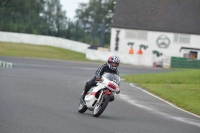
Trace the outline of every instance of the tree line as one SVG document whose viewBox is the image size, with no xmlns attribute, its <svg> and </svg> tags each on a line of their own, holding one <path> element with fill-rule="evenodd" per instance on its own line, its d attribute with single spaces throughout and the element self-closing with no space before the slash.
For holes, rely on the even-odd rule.
<svg viewBox="0 0 200 133">
<path fill-rule="evenodd" d="M 79 3 L 79 7 L 76 10 L 76 15 L 75 20 L 70 20 L 67 16 L 67 12 L 62 9 L 62 5 L 60 4 L 60 0 L 0 0 L 0 30 L 3 31 L 13 32 L 34 34 L 41 35 L 46 35 L 60 37 L 64 38 L 84 42 L 96 46 L 104 46 L 104 44 L 109 44 L 110 40 L 110 27 L 114 10 L 114 4 L 115 0 L 91 0 L 87 3 Z"/>
</svg>

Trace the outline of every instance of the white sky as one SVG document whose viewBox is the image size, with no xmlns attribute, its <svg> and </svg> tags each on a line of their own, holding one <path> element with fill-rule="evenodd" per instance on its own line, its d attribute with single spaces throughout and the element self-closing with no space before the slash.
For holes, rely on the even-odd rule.
<svg viewBox="0 0 200 133">
<path fill-rule="evenodd" d="M 62 5 L 63 11 L 64 9 L 67 13 L 66 14 L 68 18 L 73 19 L 74 19 L 75 13 L 75 11 L 78 7 L 78 3 L 85 2 L 83 3 L 87 3 L 90 1 L 88 0 L 60 0 L 60 4 Z"/>
</svg>

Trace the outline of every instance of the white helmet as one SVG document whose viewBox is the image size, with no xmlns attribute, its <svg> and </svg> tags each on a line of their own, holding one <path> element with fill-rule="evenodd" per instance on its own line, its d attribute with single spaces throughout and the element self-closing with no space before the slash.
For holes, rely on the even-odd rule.
<svg viewBox="0 0 200 133">
<path fill-rule="evenodd" d="M 108 59 L 108 65 L 111 70 L 117 70 L 117 69 L 119 65 L 120 61 L 119 57 L 115 55 L 111 55 Z"/>
</svg>

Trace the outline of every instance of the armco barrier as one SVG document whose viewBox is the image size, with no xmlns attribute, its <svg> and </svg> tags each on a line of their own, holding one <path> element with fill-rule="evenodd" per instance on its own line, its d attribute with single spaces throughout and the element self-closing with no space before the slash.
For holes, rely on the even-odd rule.
<svg viewBox="0 0 200 133">
<path fill-rule="evenodd" d="M 171 57 L 171 68 L 196 68 L 200 69 L 200 60 L 187 58 L 173 57 Z"/>
</svg>

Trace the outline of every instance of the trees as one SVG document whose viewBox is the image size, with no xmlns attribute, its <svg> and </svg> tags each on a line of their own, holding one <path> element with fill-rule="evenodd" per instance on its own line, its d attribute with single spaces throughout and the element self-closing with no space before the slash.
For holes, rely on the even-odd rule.
<svg viewBox="0 0 200 133">
<path fill-rule="evenodd" d="M 0 0 L 0 31 L 6 31 L 24 33 L 37 34 L 48 35 L 67 38 L 70 39 L 87 43 L 93 45 L 99 46 L 99 45 L 103 46 L 105 42 L 105 44 L 109 44 L 110 40 L 110 27 L 114 10 L 114 4 L 115 0 L 90 0 L 89 3 L 80 3 L 78 8 L 76 11 L 76 17 L 77 21 L 70 21 L 66 16 L 66 11 L 63 11 L 59 0 Z"/>
<path fill-rule="evenodd" d="M 27 1 L 21 0 L 1 0 L 0 2 L 1 8 L 0 6 L 1 16 L 1 22 L 0 29 L 4 31 L 23 32 L 28 32 L 30 33 L 34 31 L 36 27 L 34 27 L 34 24 L 36 21 L 37 19 L 37 22 L 40 21 L 39 13 L 42 11 L 43 7 L 43 0 L 25 0 Z M 31 29 L 30 25 L 32 25 L 33 26 Z"/>
<path fill-rule="evenodd" d="M 66 13 L 65 11 L 62 11 L 62 6 L 60 5 L 60 1 L 58 0 L 47 0 L 44 5 L 44 10 L 41 15 L 44 20 L 46 24 L 46 31 L 48 35 L 50 34 L 56 36 L 60 36 L 63 34 L 60 32 L 64 30 L 62 29 L 66 29 L 67 20 Z"/>
<path fill-rule="evenodd" d="M 66 29 L 66 12 L 61 10 L 60 0 L 25 0 L 27 1 L 21 0 L 1 0 L 0 3 L 0 30 L 5 31 L 19 32 L 24 33 L 39 34 L 43 34 L 60 36 L 61 32 L 61 29 Z"/>
<path fill-rule="evenodd" d="M 90 0 L 89 3 L 80 3 L 78 8 L 76 11 L 76 17 L 78 20 L 82 28 L 87 31 L 87 33 L 91 34 L 92 37 L 94 41 L 96 40 L 100 43 L 105 37 L 105 43 L 108 44 L 109 44 L 110 40 L 110 27 L 114 10 L 114 4 L 115 0 Z M 89 41 L 91 40 L 86 40 Z M 98 36 L 98 40 L 97 38 Z"/>
</svg>

